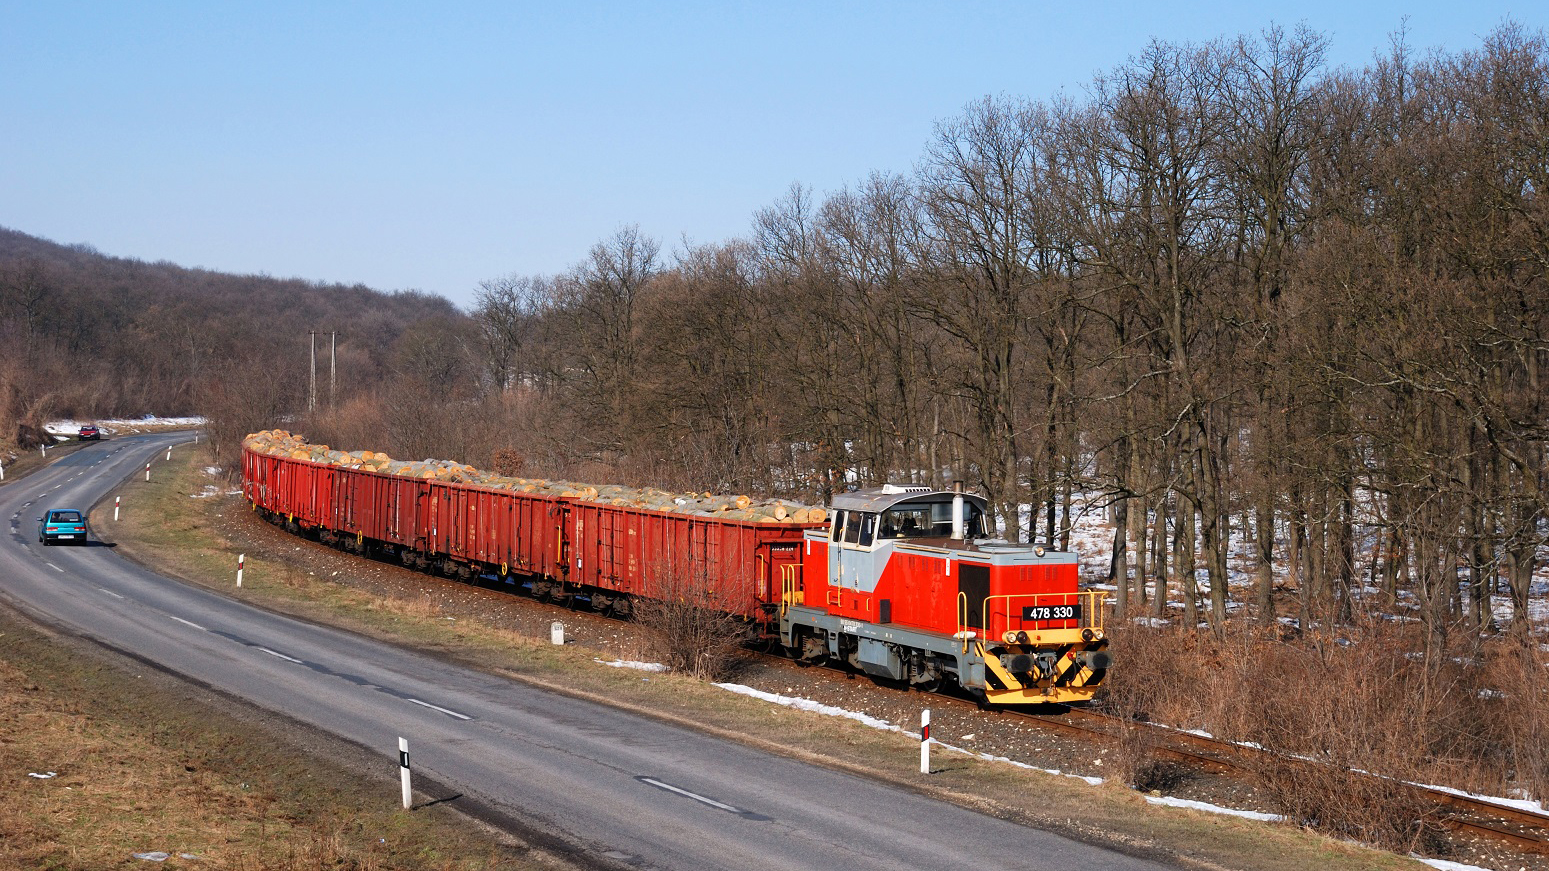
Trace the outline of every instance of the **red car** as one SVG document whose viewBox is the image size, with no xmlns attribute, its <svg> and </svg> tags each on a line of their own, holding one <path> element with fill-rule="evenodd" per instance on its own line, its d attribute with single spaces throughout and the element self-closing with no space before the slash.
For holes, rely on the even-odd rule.
<svg viewBox="0 0 1549 871">
<path fill-rule="evenodd" d="M 94 425 L 89 424 L 80 427 L 78 435 L 79 440 L 100 440 L 100 430 Z"/>
</svg>

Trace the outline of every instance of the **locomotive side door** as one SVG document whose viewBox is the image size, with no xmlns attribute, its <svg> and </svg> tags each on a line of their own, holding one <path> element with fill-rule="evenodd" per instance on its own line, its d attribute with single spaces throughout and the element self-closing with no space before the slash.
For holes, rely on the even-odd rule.
<svg viewBox="0 0 1549 871">
<path fill-rule="evenodd" d="M 846 511 L 842 529 L 835 530 L 841 539 L 831 549 L 830 577 L 837 590 L 837 600 L 830 605 L 853 609 L 859 606 L 856 601 L 863 593 L 869 593 L 875 588 L 874 555 L 871 550 L 875 539 L 877 514 L 857 511 Z"/>
<path fill-rule="evenodd" d="M 982 630 L 984 602 L 989 595 L 990 586 L 988 565 L 963 560 L 958 562 L 959 591 L 966 600 L 966 627 Z"/>
</svg>

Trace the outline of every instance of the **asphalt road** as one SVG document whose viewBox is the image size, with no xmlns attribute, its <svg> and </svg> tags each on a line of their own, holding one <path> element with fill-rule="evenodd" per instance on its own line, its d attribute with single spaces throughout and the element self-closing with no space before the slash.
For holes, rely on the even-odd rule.
<svg viewBox="0 0 1549 871">
<path fill-rule="evenodd" d="M 354 635 L 273 614 L 148 572 L 94 541 L 86 546 L 41 545 L 35 520 L 48 507 L 86 508 L 185 435 L 150 435 L 119 438 L 84 447 L 25 479 L 0 487 L 0 518 L 8 521 L 9 534 L 0 548 L 0 597 L 38 619 L 160 664 L 165 668 L 382 753 L 385 772 L 394 770 L 399 736 L 409 739 L 413 769 L 534 830 L 558 834 L 582 863 L 695 871 L 699 869 L 1034 869 L 1153 869 L 1167 867 L 993 818 L 873 781 L 771 755 L 671 725 L 530 687 Z"/>
</svg>

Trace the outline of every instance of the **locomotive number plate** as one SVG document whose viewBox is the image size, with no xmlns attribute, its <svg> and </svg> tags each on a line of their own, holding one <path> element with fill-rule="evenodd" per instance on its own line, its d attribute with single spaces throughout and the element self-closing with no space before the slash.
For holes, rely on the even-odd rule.
<svg viewBox="0 0 1549 871">
<path fill-rule="evenodd" d="M 1025 606 L 1022 610 L 1022 621 L 1075 620 L 1080 618 L 1081 607 L 1078 603 L 1069 605 L 1049 605 Z"/>
</svg>

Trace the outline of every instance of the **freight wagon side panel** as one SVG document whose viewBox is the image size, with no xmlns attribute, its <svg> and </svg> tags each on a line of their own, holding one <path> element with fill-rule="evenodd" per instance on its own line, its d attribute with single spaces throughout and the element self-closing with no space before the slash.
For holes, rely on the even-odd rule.
<svg viewBox="0 0 1549 871">
<path fill-rule="evenodd" d="M 355 510 L 359 473 L 352 469 L 334 468 L 331 485 L 331 510 L 328 518 L 322 525 L 344 534 L 354 534 L 360 532 Z"/>
<path fill-rule="evenodd" d="M 384 476 L 388 490 L 387 519 L 387 541 L 416 550 L 422 550 L 426 539 L 422 492 L 426 488 L 422 481 L 396 476 Z"/>
<path fill-rule="evenodd" d="M 394 513 L 392 504 L 394 492 L 391 478 L 377 473 L 357 472 L 352 475 L 353 487 L 353 516 L 356 527 L 352 530 L 372 539 L 391 542 L 395 541 L 392 522 Z"/>
<path fill-rule="evenodd" d="M 333 469 L 305 461 L 289 460 L 284 462 L 280 468 L 279 482 L 284 512 L 307 526 L 323 525 L 331 519 L 332 507 Z"/>
<path fill-rule="evenodd" d="M 513 511 L 512 524 L 515 534 L 509 558 L 513 569 L 529 573 L 555 577 L 561 577 L 565 558 L 562 549 L 569 514 L 566 504 L 560 499 L 513 493 Z"/>
</svg>

